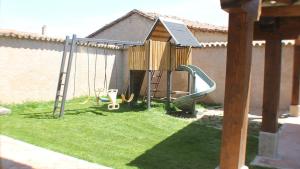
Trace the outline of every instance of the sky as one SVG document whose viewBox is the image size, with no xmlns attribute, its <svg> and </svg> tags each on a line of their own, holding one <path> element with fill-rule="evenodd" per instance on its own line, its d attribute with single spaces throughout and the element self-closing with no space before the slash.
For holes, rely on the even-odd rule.
<svg viewBox="0 0 300 169">
<path fill-rule="evenodd" d="M 95 31 L 103 26 L 124 15 L 133 9 L 137 9 L 147 12 L 154 12 L 166 15 L 172 15 L 191 20 L 217 25 L 226 26 L 228 21 L 228 14 L 220 9 L 220 0 L 211 0 L 207 1 L 201 0 L 0 0 L 0 29 L 11 29 L 26 32 L 41 33 L 41 29 L 43 25 L 47 26 L 46 34 L 52 36 L 63 37 L 67 35 L 77 34 L 80 37 L 84 37 Z"/>
</svg>

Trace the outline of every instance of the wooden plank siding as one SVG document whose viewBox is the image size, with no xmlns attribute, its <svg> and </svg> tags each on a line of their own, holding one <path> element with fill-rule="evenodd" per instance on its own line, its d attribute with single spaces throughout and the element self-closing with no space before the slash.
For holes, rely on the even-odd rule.
<svg viewBox="0 0 300 169">
<path fill-rule="evenodd" d="M 177 47 L 173 45 L 172 46 L 170 42 L 166 42 L 150 40 L 146 42 L 144 46 L 135 46 L 129 47 L 128 51 L 128 55 L 129 69 L 132 70 L 148 70 L 148 57 L 150 57 L 149 62 L 150 60 L 150 70 L 160 70 L 164 71 L 171 70 L 175 70 L 179 65 L 183 64 L 188 65 L 186 64 L 191 64 L 192 48 L 190 47 Z"/>
<path fill-rule="evenodd" d="M 171 47 L 170 43 L 166 42 L 154 41 L 152 41 L 152 58 L 150 55 L 150 59 L 152 59 L 152 63 L 151 68 L 153 70 L 168 70 L 168 69 L 170 62 L 169 60 L 170 56 L 170 47 Z"/>
<path fill-rule="evenodd" d="M 129 47 L 128 50 L 128 60 L 129 64 L 128 65 L 130 70 L 146 70 L 148 66 L 148 59 L 147 55 L 148 55 L 146 51 L 150 51 L 145 49 L 150 46 L 147 43 L 149 43 L 148 41 L 144 46 L 139 46 Z"/>
<path fill-rule="evenodd" d="M 176 57 L 172 64 L 173 64 L 172 67 L 173 70 L 177 68 L 178 66 L 183 65 L 191 64 L 192 58 L 192 48 L 190 47 L 188 48 L 177 48 L 176 51 Z"/>
</svg>

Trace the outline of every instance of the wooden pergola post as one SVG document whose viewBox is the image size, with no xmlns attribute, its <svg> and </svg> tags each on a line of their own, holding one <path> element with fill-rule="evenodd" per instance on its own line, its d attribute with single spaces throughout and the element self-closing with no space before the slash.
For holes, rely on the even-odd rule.
<svg viewBox="0 0 300 169">
<path fill-rule="evenodd" d="M 293 71 L 292 91 L 292 95 L 290 109 L 290 115 L 293 116 L 297 117 L 300 116 L 300 112 L 299 97 L 300 73 L 300 35 L 299 37 L 296 41 L 294 48 L 294 52 Z"/>
<path fill-rule="evenodd" d="M 266 40 L 265 55 L 264 85 L 263 100 L 263 109 L 262 113 L 263 117 L 261 129 L 259 136 L 259 148 L 258 155 L 252 163 L 260 166 L 265 164 L 264 159 L 271 159 L 276 160 L 278 157 L 278 141 L 280 135 L 278 131 L 278 116 L 280 96 L 280 87 L 282 56 L 282 45 L 281 40 L 290 39 L 296 39 L 300 33 L 300 6 L 293 3 L 297 1 L 287 0 L 289 1 L 281 0 L 277 0 L 271 3 L 270 1 L 264 0 L 264 4 L 261 10 L 261 14 L 260 21 L 255 23 L 254 36 L 254 40 Z M 298 105 L 299 93 L 300 59 L 297 55 L 296 48 L 295 49 L 294 70 L 293 87 L 293 91 L 291 111 L 296 111 L 300 110 Z M 283 6 L 276 6 L 280 3 L 286 4 Z M 298 55 L 300 57 L 300 50 Z M 297 104 L 294 107 L 293 104 Z"/>
<path fill-rule="evenodd" d="M 275 159 L 277 155 L 278 139 L 278 115 L 280 95 L 280 90 L 281 68 L 281 62 L 282 58 L 281 57 L 282 49 L 281 40 L 278 36 L 274 38 L 266 40 L 265 53 L 264 83 L 263 100 L 262 123 L 261 130 L 259 138 L 259 156 L 270 157 Z"/>
<path fill-rule="evenodd" d="M 225 89 L 224 112 L 221 152 L 220 159 L 220 169 L 237 169 L 246 168 L 245 163 L 246 144 L 247 136 L 249 101 L 250 78 L 251 70 L 252 50 L 253 30 L 254 22 L 257 17 L 260 4 L 260 0 L 252 0 L 240 2 L 236 1 L 228 2 L 228 0 L 221 0 L 222 8 L 229 12 L 228 44 L 227 49 L 227 55 L 226 76 Z"/>
<path fill-rule="evenodd" d="M 265 58 L 264 79 L 263 102 L 263 108 L 262 117 L 263 115 L 261 131 L 273 133 L 276 133 L 278 128 L 278 114 L 280 94 L 280 90 L 281 68 L 281 54 L 282 52 L 281 39 L 277 38 L 279 39 L 267 39 L 266 41 L 265 52 Z"/>
</svg>

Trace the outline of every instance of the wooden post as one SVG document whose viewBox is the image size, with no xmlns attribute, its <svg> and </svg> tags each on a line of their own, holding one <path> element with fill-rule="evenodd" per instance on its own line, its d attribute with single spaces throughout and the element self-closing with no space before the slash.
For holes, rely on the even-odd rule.
<svg viewBox="0 0 300 169">
<path fill-rule="evenodd" d="M 188 91 L 190 95 L 191 93 L 191 85 L 190 87 L 191 83 L 190 82 L 191 76 L 188 72 L 188 80 L 187 78 L 188 82 L 188 84 L 187 93 Z"/>
<path fill-rule="evenodd" d="M 293 71 L 293 75 L 292 90 L 292 94 L 291 105 L 299 105 L 299 88 L 300 82 L 299 84 L 300 76 L 300 45 L 297 45 L 297 43 L 294 47 L 294 54 Z"/>
<path fill-rule="evenodd" d="M 227 56 L 225 92 L 224 109 L 223 129 L 222 136 L 222 143 L 220 161 L 220 169 L 241 169 L 245 164 L 245 157 L 247 134 L 249 99 L 250 74 L 251 70 L 252 48 L 253 33 L 254 19 L 247 12 L 243 11 L 244 12 L 229 12 L 229 22 L 228 39 Z"/>
<path fill-rule="evenodd" d="M 147 90 L 147 109 L 150 109 L 151 107 L 151 92 L 152 88 L 151 83 L 151 70 L 147 70 L 147 87 L 148 85 Z"/>
<path fill-rule="evenodd" d="M 294 49 L 294 57 L 293 74 L 292 91 L 291 105 L 290 108 L 290 115 L 293 116 L 297 117 L 300 116 L 299 93 L 299 89 L 300 81 L 299 83 L 300 77 L 300 36 L 296 41 Z"/>
<path fill-rule="evenodd" d="M 147 76 L 147 87 L 148 85 L 147 90 L 147 109 L 150 109 L 151 107 L 151 92 L 152 88 L 151 81 L 152 75 L 151 77 L 152 63 L 152 57 L 153 59 L 152 52 L 152 42 L 150 39 L 149 43 L 148 52 L 148 61 Z"/>
<path fill-rule="evenodd" d="M 169 58 L 167 74 L 167 107 L 166 105 L 167 109 L 167 113 L 170 109 L 171 100 L 172 86 L 172 60 L 173 62 L 172 57 L 174 57 L 176 56 L 176 50 L 174 54 L 172 51 L 172 46 L 170 42 L 169 43 Z M 173 53 L 174 55 L 174 56 L 172 55 Z"/>
<path fill-rule="evenodd" d="M 172 83 L 172 72 L 171 70 L 167 70 L 167 110 L 168 112 L 170 108 L 171 98 Z"/>
<path fill-rule="evenodd" d="M 271 133 L 275 133 L 277 132 L 278 124 L 278 114 L 280 94 L 280 90 L 281 68 L 281 39 L 277 38 L 275 39 L 267 39 L 266 41 L 265 54 L 264 83 L 263 100 L 263 108 L 262 117 L 263 115 L 261 131 Z"/>
</svg>

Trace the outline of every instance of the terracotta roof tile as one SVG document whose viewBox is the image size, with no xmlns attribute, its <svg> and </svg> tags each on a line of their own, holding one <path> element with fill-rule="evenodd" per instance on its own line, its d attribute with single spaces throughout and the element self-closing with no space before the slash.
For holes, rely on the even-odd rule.
<svg viewBox="0 0 300 169">
<path fill-rule="evenodd" d="M 203 42 L 199 44 L 204 48 L 212 48 L 223 47 L 227 47 L 227 42 L 209 42 L 207 43 Z M 265 41 L 253 41 L 253 47 L 264 47 L 265 45 Z M 281 42 L 283 43 L 282 44 L 285 46 L 293 46 L 295 45 L 295 41 L 293 40 L 285 40 Z"/>
<path fill-rule="evenodd" d="M 55 37 L 51 37 L 34 33 L 22 32 L 13 30 L 5 29 L 0 29 L 0 37 L 4 37 L 20 39 L 25 39 L 36 40 L 52 42 L 64 42 L 64 39 Z"/>
<path fill-rule="evenodd" d="M 123 16 L 115 20 L 104 26 L 98 30 L 87 36 L 88 37 L 92 37 L 104 30 L 112 26 L 129 17 L 134 14 L 138 14 L 147 18 L 154 21 L 156 17 L 162 16 L 164 17 L 171 18 L 183 21 L 190 29 L 196 29 L 200 31 L 207 32 L 212 32 L 227 33 L 227 27 L 218 26 L 204 23 L 201 23 L 197 21 L 193 21 L 174 16 L 162 15 L 157 13 L 149 12 L 145 12 L 135 9 L 134 9 Z"/>
<path fill-rule="evenodd" d="M 0 29 L 0 37 L 10 38 L 19 39 L 32 40 L 39 41 L 52 42 L 57 43 L 61 43 L 65 42 L 65 39 L 60 38 L 56 37 L 52 37 L 39 34 L 36 33 L 22 32 L 14 30 L 6 29 Z M 80 46 L 86 46 L 103 48 L 116 49 L 120 49 L 120 48 L 114 45 L 95 44 L 91 43 L 90 44 L 84 43 L 79 43 Z"/>
<path fill-rule="evenodd" d="M 50 42 L 63 43 L 65 40 L 61 38 L 53 37 L 46 36 L 34 33 L 22 32 L 17 31 L 13 30 L 4 29 L 0 29 L 0 37 L 12 38 L 19 39 L 26 39 L 33 40 Z M 207 48 L 226 47 L 227 47 L 227 42 L 203 42 L 201 43 L 200 43 L 202 47 Z M 104 48 L 106 47 L 112 49 L 118 49 L 118 47 L 113 45 L 108 45 L 108 46 L 100 44 L 97 45 L 95 44 L 80 43 L 79 45 L 83 46 L 87 46 L 88 45 L 92 47 L 97 47 Z M 284 46 L 291 46 L 295 45 L 295 41 L 293 40 L 284 40 L 282 42 Z M 264 41 L 254 41 L 253 44 L 253 46 L 258 47 L 262 47 L 266 44 L 265 43 Z"/>
</svg>

